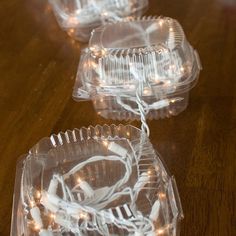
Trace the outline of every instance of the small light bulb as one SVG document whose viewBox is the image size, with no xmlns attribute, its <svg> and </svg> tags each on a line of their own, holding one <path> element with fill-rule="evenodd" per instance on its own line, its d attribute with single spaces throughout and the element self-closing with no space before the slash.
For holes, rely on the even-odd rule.
<svg viewBox="0 0 236 236">
<path fill-rule="evenodd" d="M 159 25 L 162 26 L 164 21 L 162 20 L 164 19 L 160 19 L 159 21 Z"/>
<path fill-rule="evenodd" d="M 160 230 L 157 230 L 157 235 L 161 235 L 165 233 L 163 232 L 166 230 L 162 229 L 158 229 Z"/>
<path fill-rule="evenodd" d="M 104 56 L 106 55 L 107 51 L 104 49 L 101 50 L 101 55 Z"/>
<path fill-rule="evenodd" d="M 145 90 L 144 88 L 143 94 L 146 95 L 151 95 L 152 91 L 151 93 L 151 89 L 147 88 Z"/>
<path fill-rule="evenodd" d="M 166 198 L 166 194 L 162 192 L 163 193 L 159 193 L 158 195 L 160 200 L 165 200 Z"/>
<path fill-rule="evenodd" d="M 169 223 L 168 225 L 167 225 L 163 228 L 157 230 L 157 235 L 165 235 L 169 232 L 167 232 L 170 227 Z"/>
<path fill-rule="evenodd" d="M 86 220 L 90 219 L 89 218 L 88 214 L 85 212 L 81 212 L 79 215 L 80 218 Z"/>
<path fill-rule="evenodd" d="M 104 16 L 108 16 L 108 12 L 102 12 L 103 17 Z"/>
<path fill-rule="evenodd" d="M 35 205 L 35 201 L 31 200 L 29 202 L 31 208 L 35 207 L 36 203 Z"/>
<path fill-rule="evenodd" d="M 171 99 L 170 102 L 172 103 L 174 103 L 178 100 L 174 99 Z"/>
<path fill-rule="evenodd" d="M 134 90 L 135 89 L 135 85 L 128 85 L 128 89 L 130 90 Z"/>
<path fill-rule="evenodd" d="M 41 192 L 40 191 L 36 191 L 36 198 L 39 199 L 41 198 Z"/>
<path fill-rule="evenodd" d="M 68 32 L 68 33 L 70 36 L 74 34 L 75 30 L 74 29 L 70 29 Z"/>
<path fill-rule="evenodd" d="M 48 216 L 53 220 L 55 220 L 55 216 L 56 218 L 55 214 L 52 214 L 52 213 Z"/>
<path fill-rule="evenodd" d="M 35 231 L 39 231 L 40 229 L 39 225 L 35 224 L 34 229 Z"/>
<path fill-rule="evenodd" d="M 106 140 L 104 140 L 102 141 L 104 146 L 107 147 L 108 147 L 109 142 Z"/>
<path fill-rule="evenodd" d="M 82 181 L 80 177 L 78 177 L 77 180 L 77 181 L 79 185 Z"/>
<path fill-rule="evenodd" d="M 168 79 L 165 83 L 166 86 L 170 85 L 171 83 L 170 79 L 169 81 Z"/>
<path fill-rule="evenodd" d="M 89 48 L 91 51 L 95 51 L 95 47 L 91 47 Z"/>
<path fill-rule="evenodd" d="M 68 19 L 68 25 L 76 26 L 74 25 L 78 24 L 78 21 L 76 17 L 71 17 L 69 18 Z"/>
</svg>

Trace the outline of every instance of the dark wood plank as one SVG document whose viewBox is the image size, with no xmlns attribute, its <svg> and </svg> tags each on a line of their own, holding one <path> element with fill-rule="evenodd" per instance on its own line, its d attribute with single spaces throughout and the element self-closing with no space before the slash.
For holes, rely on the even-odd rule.
<svg viewBox="0 0 236 236">
<path fill-rule="evenodd" d="M 150 6 L 149 15 L 164 15 L 178 19 L 183 26 L 189 40 L 199 51 L 204 69 L 202 73 L 198 84 L 191 92 L 190 103 L 187 110 L 178 116 L 168 119 L 149 122 L 151 130 L 151 140 L 162 156 L 172 174 L 176 177 L 183 206 L 185 217 L 182 223 L 181 235 L 186 236 L 221 236 L 236 235 L 235 199 L 236 195 L 236 163 L 235 159 L 236 151 L 236 84 L 235 80 L 236 68 L 236 3 L 232 0 L 184 0 L 180 1 L 166 0 L 150 0 Z M 57 25 L 46 0 L 25 0 L 21 1 L 11 0 L 1 0 L 0 7 L 0 115 L 0 235 L 5 236 L 9 235 L 16 160 L 20 155 L 25 153 L 41 138 L 55 132 L 89 125 L 119 123 L 115 121 L 106 120 L 96 115 L 90 102 L 77 103 L 72 100 L 71 95 L 78 63 L 80 50 L 84 45 L 73 41 L 62 32 Z M 140 122 L 132 122 L 132 124 L 139 126 Z"/>
</svg>

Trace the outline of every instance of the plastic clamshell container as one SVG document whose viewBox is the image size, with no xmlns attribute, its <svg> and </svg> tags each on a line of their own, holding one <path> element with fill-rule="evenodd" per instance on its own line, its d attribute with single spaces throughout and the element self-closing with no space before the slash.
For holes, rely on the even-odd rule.
<svg viewBox="0 0 236 236">
<path fill-rule="evenodd" d="M 153 226 L 151 234 L 144 235 L 155 235 L 174 236 L 179 235 L 179 227 L 180 221 L 183 216 L 182 209 L 176 185 L 174 178 L 169 176 L 162 163 L 158 155 L 153 148 L 148 138 L 144 137 L 141 131 L 133 126 L 113 125 L 109 126 L 106 125 L 93 127 L 77 129 L 42 139 L 30 151 L 17 165 L 12 221 L 11 236 L 23 236 L 54 235 L 58 236 L 67 235 L 73 236 L 78 235 L 78 231 L 84 235 L 130 235 L 126 228 L 122 226 L 118 227 L 112 223 L 121 219 L 129 224 L 140 219 L 146 219 L 148 223 L 145 223 L 146 227 L 149 223 Z M 62 176 L 76 166 L 88 160 L 92 157 L 101 155 L 108 158 L 101 161 L 87 163 L 83 168 L 78 171 L 74 171 L 70 178 L 65 181 L 67 188 L 72 188 L 78 176 L 88 183 L 97 192 L 96 197 L 122 178 L 126 174 L 124 166 L 121 162 L 115 161 L 108 155 L 113 155 L 119 150 L 122 154 L 130 157 L 132 161 L 129 177 L 125 183 L 119 187 L 119 192 L 125 188 L 129 188 L 133 191 L 139 187 L 138 195 L 136 195 L 135 206 L 131 205 L 131 199 L 127 196 L 117 198 L 104 208 L 100 206 L 97 211 L 99 215 L 102 211 L 113 212 L 111 217 L 103 219 L 102 229 L 99 230 L 99 226 L 98 219 L 92 222 L 93 217 L 88 215 L 86 224 L 91 226 L 89 231 L 83 229 L 84 224 L 83 219 L 78 220 L 72 210 L 66 219 L 70 219 L 71 225 L 62 226 L 55 222 L 58 214 L 64 213 L 62 205 L 63 200 L 59 201 L 57 199 L 63 196 L 63 189 L 57 189 L 54 193 L 54 199 L 51 203 L 59 202 L 60 208 L 55 210 L 52 215 L 53 207 L 48 209 L 43 200 L 43 195 L 46 190 L 49 195 L 49 191 L 51 184 L 52 176 L 56 174 Z M 81 195 L 81 191 L 75 191 L 72 193 L 73 203 L 66 201 L 66 210 L 70 209 L 67 205 L 80 203 L 86 205 L 85 207 L 95 207 L 92 197 L 88 199 Z M 34 219 L 31 214 L 31 209 L 36 206 L 39 210 L 42 217 L 44 230 L 40 230 L 35 224 Z M 140 177 L 147 176 L 146 182 Z M 102 232 L 106 226 L 107 233 Z M 142 145 L 142 151 L 140 148 L 140 141 Z"/>
<path fill-rule="evenodd" d="M 140 16 L 147 10 L 148 6 L 148 0 L 68 0 L 49 0 L 53 10 L 58 22 L 62 29 L 66 31 L 70 36 L 83 42 L 87 42 L 89 40 L 90 36 L 92 30 L 109 21 L 119 20 L 119 19 L 132 16 Z"/>
<path fill-rule="evenodd" d="M 173 115 L 177 115 L 185 109 L 188 105 L 189 91 L 197 82 L 201 68 L 201 64 L 197 53 L 188 42 L 181 26 L 176 20 L 164 17 L 144 17 L 133 20 L 126 20 L 119 22 L 107 24 L 98 28 L 93 31 L 88 48 L 83 51 L 79 65 L 77 79 L 74 88 L 73 96 L 75 100 L 80 101 L 84 99 L 91 99 L 98 114 L 106 118 L 116 119 L 120 120 L 125 119 L 139 119 L 139 116 L 125 109 L 117 101 L 117 96 L 124 103 L 136 109 L 135 95 L 139 84 L 143 82 L 143 89 L 141 92 L 142 100 L 149 104 L 166 99 L 170 100 L 169 106 L 156 110 L 150 110 L 146 117 L 150 119 L 156 119 L 169 117 Z"/>
</svg>

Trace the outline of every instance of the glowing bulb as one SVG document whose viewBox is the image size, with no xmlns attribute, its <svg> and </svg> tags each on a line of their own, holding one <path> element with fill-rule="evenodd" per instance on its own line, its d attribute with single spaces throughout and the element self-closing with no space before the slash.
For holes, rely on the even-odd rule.
<svg viewBox="0 0 236 236">
<path fill-rule="evenodd" d="M 35 231 L 39 231 L 40 229 L 39 225 L 35 224 L 34 229 Z"/>
<path fill-rule="evenodd" d="M 68 32 L 69 35 L 73 35 L 75 31 L 74 29 L 70 29 Z"/>
<path fill-rule="evenodd" d="M 135 89 L 135 85 L 128 85 L 128 87 L 130 90 L 134 90 Z"/>
<path fill-rule="evenodd" d="M 126 132 L 127 136 L 130 136 L 130 132 L 128 131 Z"/>
<path fill-rule="evenodd" d="M 109 142 L 107 140 L 103 140 L 105 141 L 102 141 L 104 146 L 107 147 L 108 147 Z"/>
<path fill-rule="evenodd" d="M 95 47 L 90 47 L 91 52 L 92 51 L 95 51 Z"/>
<path fill-rule="evenodd" d="M 173 28 L 172 27 L 168 30 L 171 32 L 173 32 Z"/>
<path fill-rule="evenodd" d="M 166 194 L 164 193 L 159 193 L 158 195 L 160 200 L 165 200 L 166 198 Z"/>
<path fill-rule="evenodd" d="M 78 177 L 77 180 L 77 181 L 79 185 L 82 181 L 80 177 Z"/>
<path fill-rule="evenodd" d="M 164 231 L 164 229 L 159 229 L 158 231 L 157 229 L 157 234 L 160 235 L 164 234 L 165 229 Z"/>
<path fill-rule="evenodd" d="M 68 25 L 72 26 L 70 25 L 75 26 L 78 24 L 78 21 L 76 17 L 70 17 L 68 20 Z"/>
<path fill-rule="evenodd" d="M 41 192 L 40 191 L 36 191 L 36 198 L 39 199 L 41 198 Z"/>
<path fill-rule="evenodd" d="M 89 218 L 88 214 L 85 212 L 81 212 L 79 215 L 80 218 L 84 220 L 88 220 Z"/>
<path fill-rule="evenodd" d="M 161 19 L 159 21 L 159 25 L 162 26 L 164 21 Z"/>
<path fill-rule="evenodd" d="M 50 220 L 55 220 L 56 217 L 54 213 L 53 215 L 52 213 L 48 216 L 52 219 Z"/>
<path fill-rule="evenodd" d="M 104 49 L 101 50 L 101 55 L 104 56 L 106 55 L 107 51 Z"/>
<path fill-rule="evenodd" d="M 165 227 L 157 230 L 157 235 L 163 235 L 164 234 L 165 236 L 167 232 L 170 226 L 171 225 L 166 225 Z"/>
<path fill-rule="evenodd" d="M 171 83 L 170 79 L 169 81 L 168 79 L 165 83 L 166 85 L 170 85 Z"/>
<path fill-rule="evenodd" d="M 101 49 L 97 46 L 96 45 L 91 47 L 90 46 L 90 50 L 94 53 L 95 56 L 101 56 L 102 57 L 106 55 L 107 53 L 106 49 Z"/>
<path fill-rule="evenodd" d="M 102 12 L 103 17 L 104 16 L 108 16 L 108 12 Z"/>
<path fill-rule="evenodd" d="M 144 88 L 143 94 L 146 95 L 151 95 L 152 91 L 151 93 L 151 89 L 147 88 L 145 90 Z"/>
<path fill-rule="evenodd" d="M 31 208 L 35 207 L 35 201 L 34 200 L 30 200 L 29 203 Z"/>
</svg>

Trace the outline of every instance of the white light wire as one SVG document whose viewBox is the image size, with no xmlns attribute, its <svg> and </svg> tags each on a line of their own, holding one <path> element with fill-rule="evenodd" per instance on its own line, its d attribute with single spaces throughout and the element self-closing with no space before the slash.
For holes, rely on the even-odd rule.
<svg viewBox="0 0 236 236">
<path fill-rule="evenodd" d="M 135 101 L 138 105 L 138 109 L 133 108 L 129 105 L 122 102 L 121 96 L 117 95 L 116 100 L 118 104 L 128 111 L 130 111 L 136 115 L 140 115 L 142 126 L 141 124 L 141 129 L 149 138 L 150 132 L 150 130 L 147 123 L 146 118 L 147 114 L 152 110 L 158 110 L 167 107 L 172 103 L 183 100 L 183 98 L 179 97 L 174 98 L 170 99 L 163 99 L 159 101 L 155 102 L 151 104 L 147 104 L 142 98 L 142 93 L 145 82 L 151 89 L 151 87 L 147 80 L 141 78 L 141 80 L 139 74 L 134 67 L 130 63 L 130 71 L 131 73 L 138 82 L 138 86 L 136 90 L 136 97 Z M 130 101 L 134 101 L 134 99 L 130 97 Z"/>
</svg>

